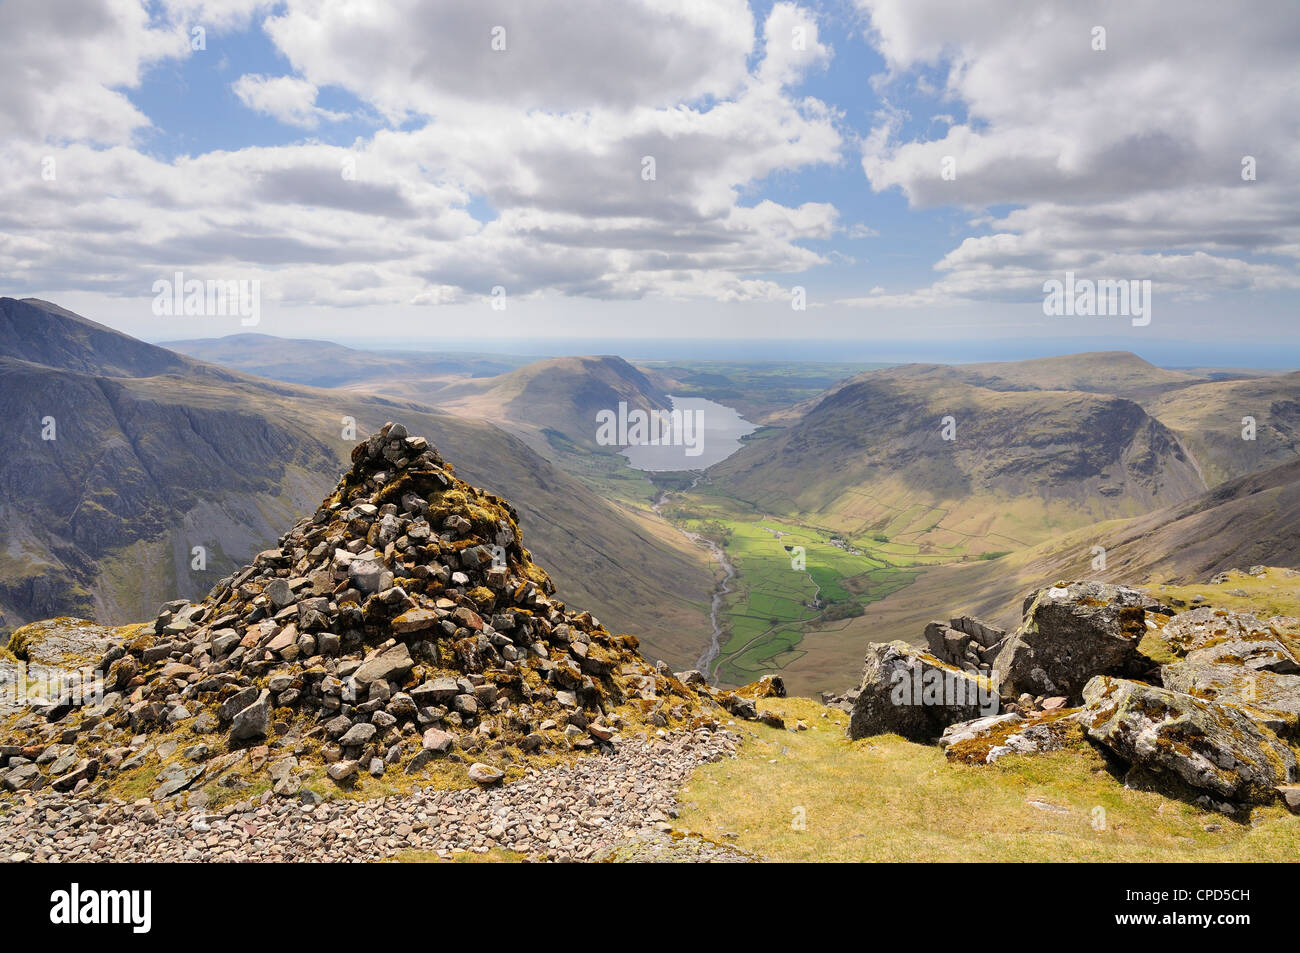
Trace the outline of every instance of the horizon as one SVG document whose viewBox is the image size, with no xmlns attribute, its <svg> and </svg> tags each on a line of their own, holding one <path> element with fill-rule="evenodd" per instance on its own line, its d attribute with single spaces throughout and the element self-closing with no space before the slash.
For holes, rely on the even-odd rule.
<svg viewBox="0 0 1300 953">
<path fill-rule="evenodd" d="M 714 361 L 732 363 L 908 364 L 912 363 L 961 364 L 1003 363 L 1095 353 L 1129 353 L 1161 369 L 1290 373 L 1300 367 L 1300 344 L 1290 362 L 1266 363 L 1279 357 L 1275 345 L 1267 357 L 1250 352 L 1231 352 L 1233 359 L 1223 361 L 1224 347 L 1185 342 L 1156 356 L 1151 347 L 1136 347 L 1128 342 L 1111 342 L 1115 347 L 1094 340 L 1052 341 L 1043 346 L 1016 339 L 974 339 L 943 342 L 842 339 L 809 340 L 792 338 L 738 340 L 706 338 L 592 338 L 570 337 L 504 339 L 458 338 L 411 338 L 287 337 L 255 331 L 241 331 L 220 337 L 143 340 L 158 345 L 210 342 L 250 335 L 276 339 L 337 344 L 358 351 L 477 354 L 536 359 L 613 355 L 633 363 L 657 363 Z"/>
</svg>

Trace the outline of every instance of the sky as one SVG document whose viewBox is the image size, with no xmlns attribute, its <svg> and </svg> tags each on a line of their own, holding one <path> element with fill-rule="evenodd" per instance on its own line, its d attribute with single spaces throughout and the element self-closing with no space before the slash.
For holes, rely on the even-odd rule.
<svg viewBox="0 0 1300 953">
<path fill-rule="evenodd" d="M 804 340 L 833 356 L 839 341 L 909 342 L 920 350 L 988 352 L 993 341 L 1041 351 L 1125 346 L 1155 358 L 1274 366 L 1299 355 L 1300 251 L 1300 3 L 1149 2 L 834 0 L 813 4 L 732 0 L 279 0 L 0 0 L 0 295 L 41 297 L 150 341 L 247 332 L 358 341 L 597 339 Z M 1145 314 L 1045 313 L 1045 282 L 1150 282 Z M 256 315 L 169 313 L 158 301 L 178 273 L 184 282 L 240 282 L 256 296 Z"/>
</svg>

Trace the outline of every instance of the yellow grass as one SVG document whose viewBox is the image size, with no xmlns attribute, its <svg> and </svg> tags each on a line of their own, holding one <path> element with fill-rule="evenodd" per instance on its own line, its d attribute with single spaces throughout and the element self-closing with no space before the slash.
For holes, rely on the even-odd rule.
<svg viewBox="0 0 1300 953">
<path fill-rule="evenodd" d="M 746 723 L 747 739 L 739 758 L 703 766 L 683 789 L 680 828 L 735 845 L 772 860 L 837 862 L 1026 861 L 1293 861 L 1300 853 L 1300 820 L 1279 807 L 1257 808 L 1247 824 L 1153 792 L 1128 790 L 1107 771 L 1102 757 L 1089 746 L 1028 757 L 1010 756 L 990 766 L 950 765 L 937 747 L 915 744 L 890 735 L 850 742 L 844 735 L 848 715 L 806 699 L 790 698 L 759 703 L 784 715 L 788 726 L 802 718 L 811 728 L 799 733 Z M 796 829 L 802 814 L 806 829 Z"/>
</svg>

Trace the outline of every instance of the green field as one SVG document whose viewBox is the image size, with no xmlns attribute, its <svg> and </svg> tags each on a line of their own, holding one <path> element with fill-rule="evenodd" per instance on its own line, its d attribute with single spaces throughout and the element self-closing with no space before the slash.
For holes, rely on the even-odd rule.
<svg viewBox="0 0 1300 953">
<path fill-rule="evenodd" d="M 893 545 L 883 538 L 846 538 L 827 529 L 753 513 L 706 488 L 672 497 L 664 513 L 685 530 L 703 535 L 722 546 L 736 573 L 724 602 L 725 640 L 713 669 L 723 683 L 743 684 L 786 666 L 806 653 L 818 638 L 835 638 L 837 621 L 863 614 L 865 607 L 910 583 L 918 566 L 934 560 L 916 555 L 914 547 Z"/>
</svg>

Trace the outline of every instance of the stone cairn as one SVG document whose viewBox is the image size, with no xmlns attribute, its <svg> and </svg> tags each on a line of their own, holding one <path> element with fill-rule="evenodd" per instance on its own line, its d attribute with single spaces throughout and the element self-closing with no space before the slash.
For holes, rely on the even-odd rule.
<svg viewBox="0 0 1300 953">
<path fill-rule="evenodd" d="M 553 596 L 555 586 L 522 545 L 515 512 L 508 502 L 462 482 L 430 443 L 392 422 L 352 450 L 352 467 L 318 510 L 197 603 L 169 602 L 155 621 L 109 651 L 98 664 L 107 686 L 102 704 L 22 716 L 12 724 L 0 757 L 29 771 L 17 787 L 81 791 L 97 778 L 136 766 L 144 735 L 190 728 L 204 764 L 174 767 L 162 783 L 169 797 L 251 750 L 267 761 L 267 744 L 295 751 L 294 766 L 318 756 L 330 778 L 342 784 L 397 768 L 413 775 L 438 759 L 468 764 L 469 779 L 490 784 L 503 778 L 502 768 L 541 752 L 608 747 L 622 729 L 716 728 L 719 716 L 759 717 L 752 703 L 731 693 L 715 693 L 697 671 L 674 676 L 663 662 L 651 666 L 639 655 L 636 637 L 612 634 L 588 612 L 574 612 Z M 273 772 L 276 794 L 297 793 L 298 772 Z M 31 763 L 53 748 L 61 753 L 55 766 Z"/>
</svg>

